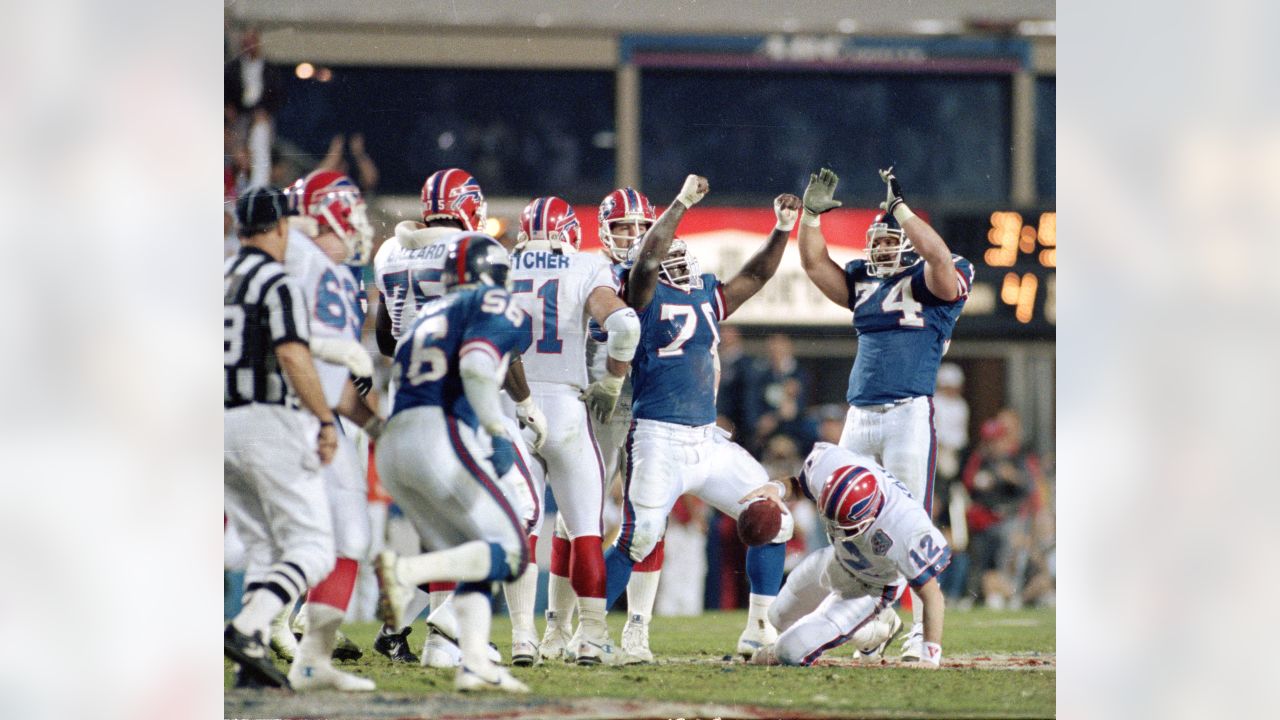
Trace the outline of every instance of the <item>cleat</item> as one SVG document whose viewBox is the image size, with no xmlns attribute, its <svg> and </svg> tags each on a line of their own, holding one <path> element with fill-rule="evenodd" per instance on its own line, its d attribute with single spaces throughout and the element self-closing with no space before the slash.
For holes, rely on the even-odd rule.
<svg viewBox="0 0 1280 720">
<path fill-rule="evenodd" d="M 434 625 L 428 623 L 428 633 L 423 648 L 421 659 L 422 666 L 433 668 L 451 668 L 460 667 L 462 662 L 462 654 L 457 642 Z"/>
<path fill-rule="evenodd" d="M 874 623 L 881 625 L 880 629 L 881 633 L 887 628 L 888 634 L 883 641 L 869 648 L 856 648 L 854 657 L 866 662 L 876 661 L 882 658 L 884 652 L 888 647 L 903 631 L 904 625 L 895 611 L 891 607 L 883 609 Z"/>
<path fill-rule="evenodd" d="M 541 660 L 538 644 L 532 635 L 523 636 L 513 639 L 511 654 L 511 665 L 519 667 L 526 667 L 538 664 Z"/>
<path fill-rule="evenodd" d="M 352 640 L 339 630 L 337 633 L 337 644 L 332 654 L 332 660 L 349 661 L 359 660 L 363 655 L 362 649 Z"/>
<path fill-rule="evenodd" d="M 315 665 L 307 665 L 295 663 L 287 676 L 294 690 L 300 691 L 332 689 L 347 692 L 369 692 L 376 689 L 375 683 L 369 679 L 338 670 L 328 662 Z"/>
<path fill-rule="evenodd" d="M 388 633 L 384 627 L 379 630 L 373 645 L 375 651 L 385 656 L 393 662 L 404 663 L 416 663 L 420 660 L 411 650 L 407 638 L 411 631 L 411 627 L 407 627 L 398 633 Z"/>
<path fill-rule="evenodd" d="M 246 683 L 260 683 L 258 686 L 290 689 L 288 678 L 276 668 L 267 655 L 267 649 L 262 640 L 261 633 L 256 631 L 252 637 L 237 631 L 233 624 L 228 623 L 224 632 L 224 655 L 240 666 L 239 676 Z"/>
<path fill-rule="evenodd" d="M 378 616 L 386 626 L 397 627 L 406 607 L 412 599 L 414 590 L 400 583 L 396 570 L 397 556 L 393 551 L 382 551 L 375 560 L 375 573 L 379 587 Z"/>
<path fill-rule="evenodd" d="M 290 631 L 288 618 L 289 614 L 287 609 L 283 611 L 271 622 L 270 647 L 280 659 L 288 663 L 292 663 L 297 655 L 300 636 Z"/>
<path fill-rule="evenodd" d="M 648 624 L 640 614 L 631 614 L 623 628 L 621 640 L 622 651 L 620 659 L 621 664 L 625 665 L 653 663 L 655 658 L 649 648 Z"/>
<path fill-rule="evenodd" d="M 568 628 L 564 627 L 555 611 L 546 611 L 547 626 L 542 641 L 539 645 L 539 649 L 542 660 L 567 658 L 567 651 L 570 646 L 571 634 Z"/>
<path fill-rule="evenodd" d="M 474 670 L 466 666 L 459 666 L 457 675 L 455 679 L 455 689 L 462 692 L 499 690 L 514 693 L 528 693 L 529 689 L 526 685 L 515 678 L 503 667 L 492 665 L 487 668 Z"/>
<path fill-rule="evenodd" d="M 776 629 L 766 620 L 758 620 L 753 626 L 749 625 L 740 636 L 737 645 L 737 653 L 745 659 L 749 660 L 757 650 L 765 646 L 775 644 L 778 635 Z"/>
<path fill-rule="evenodd" d="M 574 662 L 580 666 L 611 665 L 621 664 L 622 658 L 619 649 L 612 644 L 608 636 L 607 626 L 597 630 L 588 629 L 580 621 L 575 640 L 571 645 L 574 649 Z"/>
<path fill-rule="evenodd" d="M 754 652 L 749 661 L 753 665 L 775 666 L 782 664 L 776 655 L 775 645 L 771 644 L 762 647 Z"/>
<path fill-rule="evenodd" d="M 923 650 L 923 629 L 922 624 L 918 625 L 913 625 L 912 629 L 904 641 L 900 660 L 903 662 L 919 662 L 922 656 Z"/>
</svg>

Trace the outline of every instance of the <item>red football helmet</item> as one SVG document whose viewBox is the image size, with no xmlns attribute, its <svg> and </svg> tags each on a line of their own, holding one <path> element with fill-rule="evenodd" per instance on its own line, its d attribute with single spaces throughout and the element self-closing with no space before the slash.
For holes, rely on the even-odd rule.
<svg viewBox="0 0 1280 720">
<path fill-rule="evenodd" d="M 863 467 L 852 465 L 838 468 L 825 482 L 818 504 L 824 516 L 838 528 L 853 536 L 861 534 L 875 521 L 885 501 L 884 494 L 874 473 Z"/>
<path fill-rule="evenodd" d="M 524 209 L 521 215 L 520 228 L 514 249 L 557 250 L 565 254 L 577 251 L 580 247 L 582 239 L 581 225 L 571 205 L 565 200 L 556 196 L 547 196 L 534 199 Z"/>
<path fill-rule="evenodd" d="M 436 219 L 454 219 L 462 223 L 466 231 L 484 232 L 487 216 L 487 207 L 483 193 L 479 185 L 470 174 L 463 170 L 454 168 L 437 171 L 428 177 L 422 189 L 423 217 L 424 223 Z"/>
<path fill-rule="evenodd" d="M 629 248 L 638 244 L 657 219 L 657 215 L 648 198 L 634 188 L 624 187 L 615 190 L 604 198 L 599 207 L 599 238 L 609 256 L 616 262 L 626 261 Z M 627 225 L 631 225 L 633 229 L 632 235 L 621 234 L 617 231 Z"/>
<path fill-rule="evenodd" d="M 316 225 L 314 229 L 317 234 L 327 229 L 335 233 L 347 245 L 348 255 L 345 263 L 353 265 L 364 265 L 370 260 L 373 229 L 367 217 L 367 208 L 358 188 L 350 178 L 335 170 L 316 170 L 297 181 L 292 189 L 299 214 L 314 221 Z"/>
</svg>

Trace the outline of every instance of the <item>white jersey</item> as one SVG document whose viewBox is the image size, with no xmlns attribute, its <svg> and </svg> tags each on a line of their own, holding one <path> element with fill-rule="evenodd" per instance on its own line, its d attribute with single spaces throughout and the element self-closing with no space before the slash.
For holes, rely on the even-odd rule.
<svg viewBox="0 0 1280 720">
<path fill-rule="evenodd" d="M 360 341 L 364 315 L 359 310 L 357 298 L 358 285 L 349 268 L 333 262 L 315 242 L 299 230 L 290 228 L 284 264 L 286 272 L 296 280 L 306 299 L 311 337 Z M 328 362 L 315 358 L 315 365 L 329 406 L 334 408 L 338 404 L 349 373 L 347 366 Z"/>
<path fill-rule="evenodd" d="M 857 466 L 872 472 L 877 478 L 885 496 L 885 503 L 874 523 L 857 537 L 849 538 L 823 515 L 828 537 L 832 544 L 836 561 L 855 578 L 872 585 L 886 586 L 899 584 L 905 580 L 914 588 L 920 587 L 943 570 L 950 562 L 951 551 L 941 533 L 932 523 L 923 507 L 896 478 L 868 457 L 829 443 L 819 441 L 806 459 L 799 479 L 802 490 L 816 503 L 820 497 L 826 481 L 836 470 L 848 466 Z"/>
<path fill-rule="evenodd" d="M 414 221 L 403 221 L 396 226 L 395 235 L 384 242 L 375 256 L 374 263 L 376 284 L 392 321 L 392 335 L 398 341 L 411 324 L 420 309 L 429 301 L 446 294 L 441 275 L 448 250 L 447 239 L 462 231 L 448 227 L 425 227 Z"/>
<path fill-rule="evenodd" d="M 533 320 L 533 343 L 523 356 L 526 377 L 529 382 L 565 384 L 579 388 L 587 386 L 586 349 L 589 316 L 586 310 L 587 297 L 597 288 L 604 287 L 616 294 L 618 288 L 608 262 L 597 254 L 564 253 L 526 249 L 512 255 L 511 292 L 521 307 Z"/>
</svg>

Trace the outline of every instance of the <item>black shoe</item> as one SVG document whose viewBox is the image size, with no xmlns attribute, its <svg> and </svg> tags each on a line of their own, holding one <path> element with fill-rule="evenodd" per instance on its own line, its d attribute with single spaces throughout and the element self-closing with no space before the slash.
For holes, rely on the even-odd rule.
<svg viewBox="0 0 1280 720">
<path fill-rule="evenodd" d="M 332 659 L 339 661 L 352 661 L 359 660 L 363 655 L 362 649 L 348 637 L 339 631 L 338 639 L 338 643 L 332 653 Z"/>
<path fill-rule="evenodd" d="M 242 666 L 236 665 L 234 688 L 239 689 L 259 689 L 272 687 L 261 680 L 259 674 L 247 670 Z"/>
<path fill-rule="evenodd" d="M 269 658 L 266 646 L 263 642 L 261 633 L 257 632 L 252 636 L 244 635 L 229 623 L 224 631 L 224 654 L 231 660 L 240 666 L 236 686 L 254 687 L 253 682 L 261 683 L 257 687 L 270 687 L 291 689 L 287 677 L 277 669 Z"/>
<path fill-rule="evenodd" d="M 389 633 L 384 626 L 379 632 L 375 639 L 373 646 L 375 650 L 393 662 L 417 664 L 420 659 L 411 650 L 407 639 L 412 630 L 410 626 L 398 633 Z"/>
</svg>

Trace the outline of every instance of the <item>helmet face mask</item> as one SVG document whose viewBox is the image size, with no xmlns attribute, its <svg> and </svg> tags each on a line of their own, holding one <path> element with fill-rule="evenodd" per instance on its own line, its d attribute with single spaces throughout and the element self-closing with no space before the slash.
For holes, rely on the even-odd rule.
<svg viewBox="0 0 1280 720">
<path fill-rule="evenodd" d="M 834 471 L 825 483 L 818 501 L 819 508 L 825 518 L 848 537 L 860 536 L 875 522 L 886 501 L 878 479 L 871 471 L 859 466 L 844 466 Z"/>
<path fill-rule="evenodd" d="M 599 207 L 598 217 L 599 225 L 599 239 L 607 253 L 614 262 L 624 262 L 628 258 L 630 250 L 639 245 L 657 219 L 656 212 L 646 196 L 632 188 L 627 187 L 617 189 L 604 198 Z"/>
<path fill-rule="evenodd" d="M 582 233 L 581 225 L 571 205 L 564 199 L 554 196 L 533 199 L 522 211 L 520 229 L 513 251 L 530 250 L 549 250 L 567 254 L 578 251 L 581 245 Z"/>
<path fill-rule="evenodd" d="M 920 258 L 915 254 L 911 241 L 894 218 L 886 213 L 880 213 L 867 230 L 866 254 L 867 258 L 867 271 L 869 275 L 880 278 L 889 277 L 919 262 Z"/>
<path fill-rule="evenodd" d="M 674 239 L 666 257 L 660 264 L 659 273 L 660 280 L 687 293 L 694 289 L 700 289 L 702 285 L 700 267 L 696 257 L 689 253 L 686 241 Z"/>
<path fill-rule="evenodd" d="M 367 207 L 357 187 L 351 179 L 335 171 L 323 170 L 314 172 L 296 182 L 293 191 L 301 215 L 310 220 L 309 225 L 314 237 L 327 230 L 332 232 L 343 242 L 347 251 L 344 263 L 358 266 L 367 264 L 371 258 L 372 242 L 374 231 L 367 215 Z"/>
</svg>

